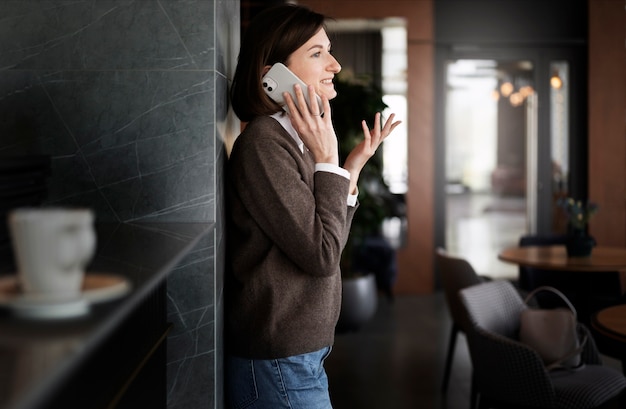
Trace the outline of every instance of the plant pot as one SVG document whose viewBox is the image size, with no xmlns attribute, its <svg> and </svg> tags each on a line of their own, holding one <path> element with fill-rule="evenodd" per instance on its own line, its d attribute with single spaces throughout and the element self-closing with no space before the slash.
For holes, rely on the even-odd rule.
<svg viewBox="0 0 626 409">
<path fill-rule="evenodd" d="M 585 233 L 578 232 L 568 235 L 566 242 L 566 249 L 568 257 L 587 257 L 591 255 L 593 247 L 596 245 L 595 239 Z"/>
<path fill-rule="evenodd" d="M 378 302 L 376 280 L 374 274 L 368 274 L 366 275 L 348 278 L 343 278 L 342 289 L 342 300 L 340 316 L 336 328 L 337 332 L 342 332 L 355 331 L 372 318 L 377 309 Z"/>
</svg>

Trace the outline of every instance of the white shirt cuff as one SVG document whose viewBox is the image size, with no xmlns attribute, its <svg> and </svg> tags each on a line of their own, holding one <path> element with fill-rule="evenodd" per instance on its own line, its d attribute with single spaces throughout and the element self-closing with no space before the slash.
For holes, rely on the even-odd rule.
<svg viewBox="0 0 626 409">
<path fill-rule="evenodd" d="M 358 195 L 358 187 L 356 190 L 356 194 L 352 195 L 353 194 L 349 194 L 347 200 L 347 205 L 352 207 L 356 206 Z"/>
<path fill-rule="evenodd" d="M 333 164 L 329 163 L 316 163 L 315 166 L 315 171 L 323 171 L 337 174 L 344 177 L 348 179 L 350 179 L 350 173 L 345 169 Z"/>
</svg>

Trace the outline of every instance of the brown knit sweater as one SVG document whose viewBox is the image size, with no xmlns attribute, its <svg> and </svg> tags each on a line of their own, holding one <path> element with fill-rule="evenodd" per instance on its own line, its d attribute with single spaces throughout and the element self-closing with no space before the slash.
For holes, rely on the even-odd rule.
<svg viewBox="0 0 626 409">
<path fill-rule="evenodd" d="M 237 356 L 259 359 L 271 359 L 311 352 L 333 344 L 335 327 L 341 305 L 341 279 L 339 265 L 340 256 L 347 239 L 355 208 L 346 205 L 350 181 L 339 175 L 327 172 L 314 172 L 315 163 L 309 152 L 301 153 L 295 141 L 277 121 L 270 117 L 259 117 L 250 122 L 235 142 L 227 167 L 227 261 L 225 293 L 226 316 L 225 321 L 227 352 Z"/>
</svg>

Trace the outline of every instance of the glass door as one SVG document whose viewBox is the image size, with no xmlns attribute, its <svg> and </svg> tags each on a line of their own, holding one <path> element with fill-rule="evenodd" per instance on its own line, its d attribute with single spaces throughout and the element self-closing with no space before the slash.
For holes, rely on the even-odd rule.
<svg viewBox="0 0 626 409">
<path fill-rule="evenodd" d="M 585 119 L 584 55 L 576 50 L 485 50 L 456 50 L 451 48 L 446 51 L 440 50 L 437 57 L 437 86 L 436 191 L 436 244 L 468 258 L 480 273 L 496 276 L 517 276 L 517 268 L 497 261 L 497 254 L 504 247 L 517 245 L 520 236 L 527 233 L 542 234 L 561 232 L 563 228 L 558 199 L 565 196 L 583 197 L 586 190 L 586 144 Z"/>
<path fill-rule="evenodd" d="M 527 175 L 535 165 L 534 148 L 530 145 L 537 135 L 537 107 L 534 83 L 534 65 L 529 60 L 459 59 L 448 61 L 446 65 L 445 110 L 444 117 L 445 139 L 445 157 L 446 243 L 449 250 L 468 259 L 478 271 L 487 272 L 494 276 L 516 276 L 516 268 L 499 263 L 496 256 L 500 242 L 514 243 L 529 229 L 533 220 L 527 200 L 537 200 L 532 196 L 527 196 Z"/>
</svg>

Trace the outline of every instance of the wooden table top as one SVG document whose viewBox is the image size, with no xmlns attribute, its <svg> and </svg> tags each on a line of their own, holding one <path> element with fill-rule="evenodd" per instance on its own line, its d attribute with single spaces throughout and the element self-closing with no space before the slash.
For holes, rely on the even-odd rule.
<svg viewBox="0 0 626 409">
<path fill-rule="evenodd" d="M 626 304 L 609 307 L 598 312 L 594 317 L 591 324 L 598 330 L 604 334 L 624 342 L 626 342 Z"/>
<path fill-rule="evenodd" d="M 503 261 L 525 266 L 551 270 L 576 271 L 585 271 L 589 272 L 598 271 L 622 271 L 626 270 L 626 248 L 599 246 L 594 247 L 591 255 L 587 257 L 568 257 L 566 251 L 565 246 L 559 245 L 554 246 L 541 246 L 511 247 L 503 250 L 499 253 L 498 258 Z"/>
</svg>

